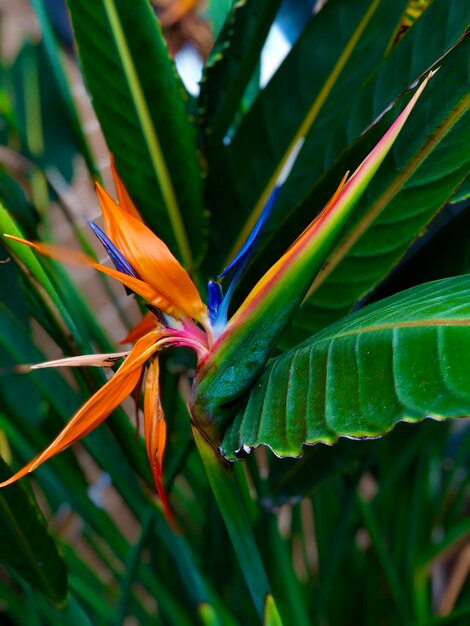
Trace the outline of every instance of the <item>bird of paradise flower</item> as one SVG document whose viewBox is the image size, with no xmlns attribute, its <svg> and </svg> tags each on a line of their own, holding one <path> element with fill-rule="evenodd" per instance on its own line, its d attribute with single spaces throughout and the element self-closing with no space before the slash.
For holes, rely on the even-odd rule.
<svg viewBox="0 0 470 626">
<path fill-rule="evenodd" d="M 80 439 L 103 422 L 116 407 L 137 388 L 145 373 L 143 410 L 145 444 L 156 487 L 167 518 L 171 520 L 171 511 L 162 478 L 167 429 L 160 398 L 158 354 L 163 350 L 175 347 L 190 347 L 197 355 L 199 375 L 195 378 L 194 393 L 197 398 L 197 387 L 204 382 L 204 372 L 217 377 L 217 368 L 210 367 L 242 339 L 244 347 L 251 341 L 266 346 L 257 366 L 260 371 L 269 357 L 274 339 L 287 324 L 305 295 L 315 275 L 351 212 L 391 147 L 433 72 L 423 82 L 402 112 L 376 146 L 350 177 L 346 175 L 326 206 L 275 264 L 257 283 L 237 311 L 228 320 L 228 309 L 231 296 L 273 206 L 287 172 L 282 174 L 249 238 L 235 259 L 219 277 L 233 271 L 234 276 L 224 297 L 220 283 L 210 282 L 208 286 L 208 305 L 204 304 L 191 278 L 163 242 L 145 225 L 117 173 L 113 168 L 118 198 L 117 202 L 98 184 L 97 192 L 103 215 L 104 231 L 95 224 L 89 224 L 114 263 L 115 269 L 99 264 L 81 252 L 68 250 L 52 244 L 32 242 L 10 235 L 4 235 L 8 242 L 18 242 L 29 246 L 40 253 L 69 263 L 87 265 L 116 279 L 128 290 L 142 297 L 148 304 L 150 311 L 121 343 L 134 343 L 130 351 L 66 358 L 25 367 L 29 369 L 68 366 L 112 366 L 119 360 L 124 360 L 111 379 L 82 406 L 56 438 L 46 449 L 0 486 L 4 487 L 33 471 L 44 462 Z M 289 311 L 272 332 L 264 325 L 261 334 L 255 322 L 272 314 L 276 311 Z M 197 420 L 201 412 L 192 411 L 196 428 L 204 429 L 204 424 Z M 258 373 L 252 372 L 251 385 Z"/>
</svg>

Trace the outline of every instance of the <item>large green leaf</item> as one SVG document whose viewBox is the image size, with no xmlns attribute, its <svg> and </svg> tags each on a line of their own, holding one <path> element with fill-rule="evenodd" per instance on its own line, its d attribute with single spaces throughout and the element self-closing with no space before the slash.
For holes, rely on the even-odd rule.
<svg viewBox="0 0 470 626">
<path fill-rule="evenodd" d="M 201 173 L 195 146 L 195 134 L 185 110 L 184 94 L 167 51 L 158 23 L 148 0 L 100 0 L 91 4 L 85 0 L 70 0 L 68 2 L 83 69 L 109 149 L 114 154 L 118 170 L 143 216 L 151 228 L 161 236 L 177 256 L 191 269 L 202 252 L 204 219 L 203 213 Z"/>
<path fill-rule="evenodd" d="M 329 105 L 321 111 L 288 180 L 279 201 L 279 214 L 289 211 L 311 191 L 315 183 L 332 164 L 337 156 L 358 137 L 406 87 L 429 69 L 462 35 L 470 23 L 470 0 L 435 0 L 405 37 L 386 55 L 377 69 L 365 84 L 360 84 L 356 79 L 340 81 L 330 97 Z"/>
<path fill-rule="evenodd" d="M 208 184 L 210 205 L 213 209 L 214 231 L 212 245 L 219 257 L 234 252 L 252 228 L 293 146 L 299 137 L 305 136 L 310 130 L 323 109 L 330 110 L 361 86 L 381 60 L 395 29 L 406 2 L 387 0 L 359 0 L 353 3 L 346 0 L 330 0 L 317 16 L 313 18 L 279 69 L 257 99 L 237 130 L 232 142 L 210 162 Z M 230 243 L 233 251 L 227 250 L 227 215 L 230 215 Z"/>
<path fill-rule="evenodd" d="M 71 126 L 69 112 L 64 105 L 63 92 L 56 74 L 53 70 L 52 59 L 45 44 L 42 42 L 38 44 L 25 43 L 11 67 L 5 71 L 15 110 L 21 142 L 21 152 L 43 167 L 56 167 L 66 179 L 71 180 L 73 173 L 73 159 L 79 150 L 79 137 Z"/>
<path fill-rule="evenodd" d="M 0 507 L 2 523 L 0 525 L 0 561 L 12 568 L 34 587 L 39 590 L 56 603 L 63 601 L 67 592 L 67 573 L 65 565 L 58 551 L 54 541 L 47 531 L 45 522 L 38 508 L 21 485 L 16 484 L 0 491 Z M 12 473 L 0 457 L 0 480 L 6 480 Z"/>
<path fill-rule="evenodd" d="M 320 194 L 322 176 L 346 147 L 365 130 L 402 91 L 446 52 L 465 31 L 470 21 L 470 0 L 436 0 L 401 41 L 385 58 L 374 74 L 367 70 L 370 57 L 374 58 L 376 66 L 382 60 L 383 46 L 380 35 L 381 31 L 375 24 L 376 19 L 390 20 L 381 16 L 380 9 L 364 33 L 357 50 L 345 70 L 338 77 L 324 106 L 320 109 L 292 172 L 285 184 L 267 228 L 272 233 L 276 233 L 277 246 L 269 239 L 263 248 L 262 273 L 297 235 L 302 226 L 310 222 L 313 214 L 311 204 L 299 203 L 307 193 L 321 201 Z M 278 151 L 281 139 L 286 130 L 278 117 L 267 108 L 271 84 L 258 99 L 258 105 L 265 103 L 255 119 L 255 106 L 239 128 L 238 136 L 215 167 L 217 175 L 210 189 L 219 205 L 232 208 L 231 229 L 237 233 L 254 207 L 254 194 L 268 174 L 272 174 L 276 161 L 270 152 Z M 303 89 L 303 78 L 290 85 L 289 73 L 284 72 L 284 93 L 278 95 L 275 105 L 282 109 L 284 103 L 293 119 L 297 114 L 295 89 Z M 263 153 L 253 139 L 263 126 L 262 111 L 270 125 L 265 137 L 259 140 Z M 226 212 L 214 213 L 214 227 L 223 229 Z M 312 45 L 311 56 L 321 44 L 324 35 L 321 31 Z M 346 170 L 341 170 L 329 184 L 336 184 Z M 222 249 L 215 237 L 222 238 L 217 230 L 214 239 L 214 250 Z M 354 167 L 354 163 L 349 160 L 342 165 L 347 169 Z M 248 151 L 256 150 L 255 157 L 248 157 Z M 278 71 L 278 81 L 284 69 L 284 64 Z M 241 162 L 245 164 L 242 170 L 236 164 Z M 368 63 L 363 63 L 362 54 L 368 59 Z M 285 227 L 286 219 L 291 225 L 290 229 Z M 256 171 L 252 178 L 250 173 L 254 167 Z M 446 25 L 436 30 L 436 24 Z M 301 67 L 309 66 L 306 59 Z M 438 31 L 439 36 L 431 36 Z M 329 49 L 333 50 L 328 39 Z"/>
<path fill-rule="evenodd" d="M 203 79 L 201 83 L 200 104 L 201 123 L 207 136 L 207 141 L 215 150 L 219 146 L 240 104 L 243 93 L 258 62 L 260 52 L 280 4 L 281 0 L 245 0 L 234 4 L 205 67 Z"/>
<path fill-rule="evenodd" d="M 429 416 L 439 419 L 470 415 L 469 367 L 468 352 L 470 345 L 470 274 L 427 284 L 404 292 L 357 312 L 324 330 L 298 348 L 272 360 L 252 391 L 245 406 L 227 430 L 221 446 L 226 455 L 233 459 L 237 451 L 263 444 L 268 445 L 278 456 L 299 456 L 303 445 L 321 442 L 333 444 L 342 436 L 352 438 L 378 437 L 386 433 L 399 421 L 417 422 Z"/>
<path fill-rule="evenodd" d="M 366 299 L 365 304 L 378 301 L 401 290 L 416 286 L 423 283 L 448 277 L 470 273 L 470 241 L 468 235 L 470 227 L 470 205 L 464 208 L 461 212 L 450 203 L 432 223 L 423 239 L 416 243 L 416 250 L 412 249 L 398 266 Z"/>
<path fill-rule="evenodd" d="M 44 83 L 52 82 L 57 85 L 58 98 L 61 110 L 65 113 L 68 119 L 71 131 L 86 162 L 91 175 L 96 178 L 100 177 L 99 169 L 96 164 L 87 139 L 81 124 L 75 101 L 72 95 L 70 86 L 65 69 L 62 62 L 62 52 L 59 46 L 44 5 L 44 0 L 32 0 L 31 3 L 35 11 L 41 27 L 42 38 L 45 54 L 50 65 L 49 70 L 49 75 Z M 57 115 L 57 111 L 51 111 L 53 118 Z M 51 134 L 49 129 L 47 135 Z"/>
<path fill-rule="evenodd" d="M 290 332 L 284 339 L 284 346 L 293 345 L 348 312 L 354 304 L 386 276 L 470 172 L 470 154 L 468 150 L 468 140 L 470 136 L 470 84 L 469 79 L 470 37 L 466 35 L 441 62 L 441 68 L 430 84 L 426 96 L 413 112 L 413 116 L 396 143 L 393 151 L 383 165 L 380 177 L 374 180 L 361 200 L 343 237 L 315 279 L 308 298 L 294 319 Z M 387 117 L 342 155 L 336 164 L 305 200 L 299 212 L 315 213 L 321 206 L 317 204 L 326 192 L 324 185 L 331 188 L 334 179 L 368 149 L 368 134 L 372 140 Z M 286 220 L 283 230 L 292 232 L 297 220 Z M 271 245 L 281 247 L 282 243 L 278 237 Z"/>
</svg>

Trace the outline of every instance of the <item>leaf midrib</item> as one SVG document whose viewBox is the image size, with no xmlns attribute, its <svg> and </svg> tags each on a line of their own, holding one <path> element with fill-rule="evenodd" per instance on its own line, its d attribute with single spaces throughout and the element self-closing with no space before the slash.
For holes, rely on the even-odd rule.
<svg viewBox="0 0 470 626">
<path fill-rule="evenodd" d="M 55 591 L 49 582 L 48 577 L 42 569 L 42 572 L 38 565 L 37 560 L 28 543 L 25 536 L 12 513 L 11 508 L 7 505 L 4 497 L 0 495 L 0 508 L 3 512 L 2 518 L 4 526 L 7 521 L 16 536 L 18 541 L 23 547 L 23 552 L 28 560 L 30 561 L 39 578 L 44 586 L 44 588 L 48 590 L 50 597 L 56 597 Z"/>
<path fill-rule="evenodd" d="M 389 330 L 424 327 L 438 327 L 445 326 L 449 327 L 470 326 L 470 319 L 432 319 L 428 320 L 415 320 L 407 322 L 397 323 L 381 324 L 360 328 L 353 329 L 330 336 L 318 339 L 315 343 L 319 343 L 323 341 L 331 341 L 342 337 L 349 336 L 359 335 L 364 333 L 377 332 L 385 330 Z"/>
<path fill-rule="evenodd" d="M 470 94 L 468 94 L 454 109 L 436 131 L 431 134 L 391 184 L 384 191 L 375 202 L 371 204 L 369 209 L 357 223 L 353 229 L 340 243 L 319 272 L 314 280 L 305 300 L 312 296 L 318 289 L 372 224 L 414 173 L 419 165 L 430 154 L 470 105 Z"/>
<path fill-rule="evenodd" d="M 159 181 L 163 198 L 167 208 L 169 218 L 172 225 L 183 263 L 190 268 L 194 265 L 191 250 L 171 179 L 146 101 L 136 68 L 133 62 L 114 0 L 103 0 L 103 5 L 109 21 L 111 33 L 128 82 L 130 92 L 142 130 L 156 176 Z"/>
</svg>

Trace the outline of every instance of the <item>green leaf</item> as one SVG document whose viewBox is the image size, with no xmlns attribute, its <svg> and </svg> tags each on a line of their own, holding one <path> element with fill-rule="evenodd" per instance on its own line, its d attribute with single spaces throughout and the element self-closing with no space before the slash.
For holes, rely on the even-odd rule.
<svg viewBox="0 0 470 626">
<path fill-rule="evenodd" d="M 277 614 L 276 605 L 271 595 L 269 584 L 266 575 L 252 532 L 242 497 L 234 479 L 233 473 L 226 463 L 217 453 L 209 442 L 194 427 L 193 431 L 197 447 L 203 461 L 205 470 L 213 492 L 222 515 L 240 564 L 250 594 L 258 614 L 262 620 L 265 609 L 265 603 L 270 596 L 271 614 Z M 278 625 L 282 626 L 280 620 Z"/>
<path fill-rule="evenodd" d="M 0 560 L 15 571 L 34 588 L 40 591 L 56 604 L 64 601 L 67 591 L 67 570 L 54 541 L 47 531 L 44 518 L 30 496 L 20 484 L 16 484 L 0 490 L 0 508 L 2 522 L 0 526 Z M 0 460 L 0 480 L 4 480 L 11 476 L 11 472 L 1 458 Z"/>
<path fill-rule="evenodd" d="M 469 77 L 470 37 L 466 36 L 440 61 L 440 69 L 397 141 L 392 152 L 383 164 L 381 175 L 374 180 L 360 202 L 345 233 L 312 284 L 309 297 L 299 311 L 288 334 L 283 339 L 285 347 L 294 345 L 348 312 L 354 304 L 385 277 L 470 172 L 470 154 L 467 147 L 470 130 L 470 81 Z M 368 150 L 368 144 L 386 121 L 386 117 L 344 153 L 327 175 L 314 187 L 297 214 L 315 212 L 320 208 L 317 204 L 337 175 Z M 289 231 L 289 226 L 285 222 L 283 231 Z M 290 229 L 298 221 L 292 219 Z M 276 243 L 270 241 L 271 246 L 276 249 Z"/>
<path fill-rule="evenodd" d="M 470 345 L 470 274 L 427 284 L 404 292 L 355 313 L 319 333 L 300 347 L 272 360 L 250 394 L 247 404 L 227 430 L 221 446 L 225 454 L 233 460 L 238 451 L 263 444 L 268 445 L 278 456 L 300 456 L 303 445 L 321 442 L 333 445 L 342 436 L 352 438 L 377 437 L 386 433 L 399 421 L 417 422 L 427 417 L 442 419 L 470 414 L 470 395 L 467 382 L 469 373 L 467 356 Z"/>
<path fill-rule="evenodd" d="M 85 0 L 70 0 L 68 2 L 83 69 L 108 146 L 116 161 L 117 168 L 145 221 L 167 244 L 189 269 L 193 269 L 203 250 L 204 218 L 203 214 L 201 172 L 195 146 L 195 134 L 185 110 L 184 95 L 166 48 L 158 23 L 148 0 L 136 0 L 130 3 L 125 0 L 100 0 L 92 5 Z"/>
<path fill-rule="evenodd" d="M 86 136 L 82 127 L 81 122 L 74 99 L 71 93 L 71 89 L 61 57 L 62 52 L 58 44 L 48 16 L 44 6 L 44 0 L 32 0 L 32 5 L 40 23 L 42 39 L 44 47 L 45 54 L 50 65 L 49 71 L 52 75 L 52 81 L 56 86 L 58 99 L 68 119 L 71 131 L 86 162 L 91 175 L 95 178 L 100 179 L 100 173 L 93 156 Z M 43 80 L 45 84 L 51 81 L 51 74 L 48 78 Z M 57 112 L 53 111 L 54 119 Z M 47 136 L 51 135 L 49 131 L 45 135 Z"/>
<path fill-rule="evenodd" d="M 264 626 L 282 626 L 282 622 L 278 611 L 272 595 L 269 594 L 266 599 L 265 607 L 264 622 Z"/>
<path fill-rule="evenodd" d="M 3 239 L 3 243 L 14 255 L 28 275 L 41 287 L 55 305 L 74 337 L 77 340 L 75 324 L 67 310 L 43 267 L 34 252 L 27 246 L 7 239 Z M 8 211 L 0 204 L 0 232 L 19 237 L 24 239 L 24 234 L 19 228 Z M 44 300 L 44 308 L 49 307 Z"/>
<path fill-rule="evenodd" d="M 64 94 L 54 68 L 59 63 L 53 61 L 44 42 L 37 44 L 25 43 L 9 71 L 10 86 L 18 120 L 22 146 L 22 153 L 31 158 L 36 165 L 40 164 L 46 167 L 56 167 L 68 181 L 73 174 L 73 160 L 79 149 L 79 138 L 72 128 L 68 109 L 64 104 Z"/>
<path fill-rule="evenodd" d="M 394 561 L 388 549 L 372 507 L 365 499 L 358 494 L 357 502 L 365 528 L 367 528 L 374 550 L 381 565 L 390 594 L 394 601 L 398 612 L 401 614 L 401 620 L 403 624 L 410 623 L 410 617 L 408 603 L 403 581 L 400 578 L 397 565 Z"/>
<path fill-rule="evenodd" d="M 28 202 L 22 189 L 17 183 L 7 172 L 0 168 L 0 202 L 9 207 L 14 207 L 14 215 L 16 220 L 28 237 L 37 237 L 37 233 L 36 229 L 39 217 L 33 206 Z"/>
<path fill-rule="evenodd" d="M 67 624 L 69 626 L 93 626 L 91 621 L 77 600 L 72 596 L 71 596 L 66 606 L 61 613 L 61 616 Z"/>
<path fill-rule="evenodd" d="M 232 8 L 233 0 L 218 0 L 215 2 L 208 2 L 205 11 L 205 16 L 211 25 L 214 37 L 218 37 L 220 32 L 231 9 Z"/>
<path fill-rule="evenodd" d="M 470 176 L 467 177 L 462 183 L 451 198 L 448 200 L 453 204 L 467 200 L 470 196 Z"/>
<path fill-rule="evenodd" d="M 305 449 L 301 459 L 278 459 L 274 456 L 269 457 L 269 488 L 262 502 L 264 506 L 270 509 L 286 502 L 295 503 L 305 496 L 314 494 L 324 485 L 336 477 L 352 470 L 370 452 L 373 442 L 369 441 L 359 442 L 341 438 L 334 447 L 326 446 L 313 446 Z"/>
<path fill-rule="evenodd" d="M 470 205 L 461 210 L 450 203 L 439 214 L 430 225 L 428 231 L 423 238 L 417 241 L 390 276 L 371 294 L 366 303 L 375 302 L 398 291 L 430 281 L 463 274 L 470 273 L 470 241 L 468 237 L 468 233 L 470 226 Z"/>
<path fill-rule="evenodd" d="M 149 533 L 154 520 L 155 511 L 150 506 L 144 518 L 141 522 L 142 526 L 140 535 L 136 543 L 130 551 L 125 565 L 126 565 L 122 579 L 119 600 L 116 609 L 116 615 L 114 623 L 118 626 L 124 623 L 129 611 L 129 606 L 131 598 L 131 593 L 132 585 L 136 577 L 136 571 L 140 562 L 143 549 L 148 540 Z M 181 617 L 178 619 L 182 621 Z"/>
<path fill-rule="evenodd" d="M 470 21 L 470 0 L 435 0 L 422 17 L 395 47 L 387 53 L 372 75 L 363 85 L 356 79 L 355 72 L 339 81 L 329 100 L 329 106 L 323 108 L 317 119 L 279 199 L 278 215 L 281 216 L 302 201 L 325 171 L 333 164 L 337 156 L 357 139 L 408 86 L 433 65 L 455 44 L 465 31 Z M 377 45 L 373 32 L 370 36 L 370 45 Z M 435 37 L 436 23 L 440 25 L 439 36 Z M 280 224 L 271 224 L 273 229 Z"/>
<path fill-rule="evenodd" d="M 213 150 L 219 147 L 240 105 L 243 93 L 258 63 L 261 50 L 282 0 L 244 0 L 234 4 L 208 60 L 205 65 L 199 101 L 200 118 L 209 143 Z"/>
<path fill-rule="evenodd" d="M 279 69 L 257 99 L 237 130 L 232 142 L 210 162 L 208 184 L 210 206 L 225 207 L 223 211 L 213 211 L 214 230 L 212 244 L 215 253 L 227 255 L 227 238 L 226 215 L 230 215 L 230 257 L 239 249 L 258 217 L 293 147 L 299 138 L 306 136 L 323 110 L 332 111 L 337 102 L 349 97 L 365 81 L 380 61 L 394 32 L 406 2 L 387 0 L 359 0 L 353 3 L 346 0 L 330 0 L 311 21 Z"/>
</svg>

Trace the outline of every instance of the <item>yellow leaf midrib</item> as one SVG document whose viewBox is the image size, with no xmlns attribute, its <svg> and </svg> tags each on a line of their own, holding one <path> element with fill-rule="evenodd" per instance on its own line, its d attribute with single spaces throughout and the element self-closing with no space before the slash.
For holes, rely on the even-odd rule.
<svg viewBox="0 0 470 626">
<path fill-rule="evenodd" d="M 319 272 L 314 280 L 305 300 L 315 293 L 346 255 L 364 234 L 411 177 L 417 168 L 439 143 L 465 112 L 470 105 L 470 94 L 463 98 L 436 131 L 430 135 L 413 157 L 393 181 L 382 193 L 376 201 L 372 203 L 367 211 L 357 223 L 354 228 L 340 243 Z"/>
<path fill-rule="evenodd" d="M 224 263 L 224 267 L 233 259 L 253 229 L 267 201 L 286 162 L 293 149 L 301 138 L 306 136 L 325 103 L 356 47 L 366 27 L 380 4 L 380 0 L 373 0 L 364 14 L 350 38 L 329 75 L 302 121 L 262 192 Z"/>
</svg>

